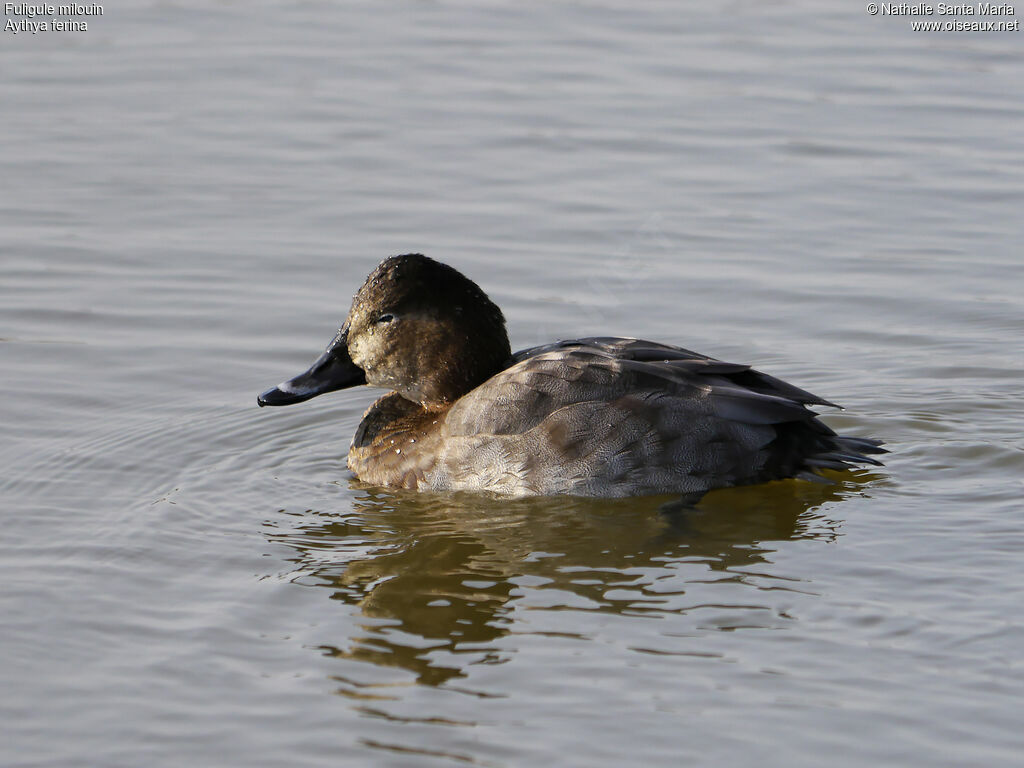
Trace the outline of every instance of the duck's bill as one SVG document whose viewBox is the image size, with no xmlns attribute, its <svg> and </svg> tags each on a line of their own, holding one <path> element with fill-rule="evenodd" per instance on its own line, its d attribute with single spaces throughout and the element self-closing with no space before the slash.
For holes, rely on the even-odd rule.
<svg viewBox="0 0 1024 768">
<path fill-rule="evenodd" d="M 365 372 L 352 362 L 347 349 L 347 331 L 343 329 L 325 351 L 307 371 L 264 392 L 258 396 L 258 406 L 282 406 L 302 402 L 322 394 L 342 389 L 365 384 Z"/>
</svg>

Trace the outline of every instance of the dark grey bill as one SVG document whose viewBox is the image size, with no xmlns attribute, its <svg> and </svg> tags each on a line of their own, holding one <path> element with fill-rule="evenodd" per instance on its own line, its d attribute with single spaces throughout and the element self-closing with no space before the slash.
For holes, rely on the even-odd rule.
<svg viewBox="0 0 1024 768">
<path fill-rule="evenodd" d="M 280 406 L 298 403 L 328 392 L 365 384 L 365 372 L 352 362 L 347 349 L 347 328 L 343 328 L 324 352 L 307 371 L 264 392 L 258 396 L 258 406 Z"/>
</svg>

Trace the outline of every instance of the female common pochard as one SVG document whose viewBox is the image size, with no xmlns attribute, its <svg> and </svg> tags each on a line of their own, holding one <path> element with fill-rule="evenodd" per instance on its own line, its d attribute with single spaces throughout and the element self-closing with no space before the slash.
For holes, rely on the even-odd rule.
<svg viewBox="0 0 1024 768">
<path fill-rule="evenodd" d="M 869 455 L 884 453 L 879 440 L 837 435 L 806 406 L 834 404 L 743 364 L 728 363 L 674 346 L 630 338 L 598 337 L 562 341 L 511 353 L 502 312 L 475 283 L 451 267 L 416 253 L 387 258 L 373 271 L 356 294 L 345 322 L 327 349 L 307 371 L 259 395 L 258 405 L 289 405 L 335 390 L 366 384 L 391 390 L 369 407 L 355 433 L 348 453 L 348 466 L 359 479 L 370 484 L 426 490 L 475 490 L 515 496 L 566 494 L 597 497 L 674 494 L 698 497 L 707 490 L 793 477 L 818 480 L 820 469 L 842 470 L 858 464 L 880 464 Z"/>
</svg>

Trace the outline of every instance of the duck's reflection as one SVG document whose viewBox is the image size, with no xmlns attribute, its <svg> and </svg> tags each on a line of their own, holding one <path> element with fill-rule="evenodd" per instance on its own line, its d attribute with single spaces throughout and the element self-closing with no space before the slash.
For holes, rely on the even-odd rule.
<svg viewBox="0 0 1024 768">
<path fill-rule="evenodd" d="M 344 638 L 344 645 L 323 647 L 331 655 L 406 669 L 424 684 L 437 685 L 462 674 L 470 664 L 495 663 L 503 658 L 496 641 L 514 629 L 516 604 L 525 600 L 525 607 L 580 609 L 628 614 L 686 611 L 684 596 L 690 586 L 716 581 L 745 582 L 752 589 L 809 588 L 773 577 L 769 564 L 774 542 L 804 538 L 831 539 L 838 525 L 823 514 L 819 507 L 856 492 L 871 475 L 844 473 L 830 487 L 792 480 L 710 493 L 695 507 L 674 508 L 667 498 L 596 500 L 566 497 L 504 500 L 474 495 L 437 495 L 386 492 L 352 485 L 357 499 L 349 513 L 301 512 L 290 531 L 275 527 L 267 536 L 293 549 L 294 581 L 329 588 L 333 598 L 358 607 L 366 619 L 363 636 Z"/>
</svg>

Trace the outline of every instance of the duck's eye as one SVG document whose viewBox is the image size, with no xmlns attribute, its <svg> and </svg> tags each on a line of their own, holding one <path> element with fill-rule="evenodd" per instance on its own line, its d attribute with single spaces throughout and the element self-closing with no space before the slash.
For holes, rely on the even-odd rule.
<svg viewBox="0 0 1024 768">
<path fill-rule="evenodd" d="M 384 313 L 377 317 L 375 321 L 376 324 L 385 324 L 390 323 L 395 320 L 395 316 L 390 313 Z"/>
</svg>

